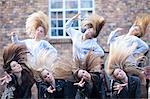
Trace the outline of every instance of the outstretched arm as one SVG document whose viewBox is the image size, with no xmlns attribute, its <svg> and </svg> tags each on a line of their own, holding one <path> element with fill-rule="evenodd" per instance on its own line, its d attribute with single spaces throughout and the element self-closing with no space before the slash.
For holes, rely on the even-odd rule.
<svg viewBox="0 0 150 99">
<path fill-rule="evenodd" d="M 104 55 L 105 54 L 103 48 L 102 50 L 102 46 L 101 48 L 97 43 L 97 47 L 93 50 L 99 55 L 101 56 L 99 57 L 103 57 Z"/>
<path fill-rule="evenodd" d="M 104 49 L 98 44 L 97 39 L 96 37 L 92 43 L 92 46 L 91 51 L 92 51 L 101 57 L 103 57 L 105 53 L 104 54 Z"/>
<path fill-rule="evenodd" d="M 107 45 L 110 45 L 112 41 L 113 42 L 115 40 L 113 39 L 117 37 L 117 32 L 122 30 L 122 28 L 118 28 L 116 29 L 110 33 L 110 34 L 107 41 Z"/>
<path fill-rule="evenodd" d="M 43 48 L 53 53 L 56 53 L 57 55 L 57 51 L 48 41 L 44 40 L 42 41 L 43 45 Z"/>
<path fill-rule="evenodd" d="M 12 43 L 18 43 L 19 42 L 18 37 L 15 32 L 11 32 L 10 34 Z"/>
<path fill-rule="evenodd" d="M 74 20 L 77 19 L 80 14 L 77 14 L 74 16 L 70 19 L 69 19 L 65 25 L 65 30 L 69 36 L 73 37 L 74 33 L 79 32 L 71 27 L 73 23 Z"/>
<path fill-rule="evenodd" d="M 5 72 L 6 75 L 4 77 L 0 78 L 1 83 L 2 81 L 1 85 L 4 85 L 6 82 L 8 84 L 11 80 L 12 82 L 12 80 L 11 76 L 7 73 Z"/>
<path fill-rule="evenodd" d="M 138 43 L 138 45 L 135 51 L 133 52 L 136 54 L 145 54 L 149 49 L 149 47 L 142 39 L 138 38 L 136 39 L 138 40 L 134 41 Z"/>
</svg>

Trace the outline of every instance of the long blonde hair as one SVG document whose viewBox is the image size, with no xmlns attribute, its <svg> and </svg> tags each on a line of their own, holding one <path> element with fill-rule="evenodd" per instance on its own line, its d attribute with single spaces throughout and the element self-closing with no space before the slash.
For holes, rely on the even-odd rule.
<svg viewBox="0 0 150 99">
<path fill-rule="evenodd" d="M 94 37 L 96 38 L 99 34 L 99 33 L 104 25 L 105 24 L 105 20 L 104 17 L 97 15 L 99 14 L 94 13 L 92 14 L 86 19 L 82 21 L 81 25 L 82 29 L 85 25 L 92 25 L 92 26 L 95 31 L 95 33 Z"/>
<path fill-rule="evenodd" d="M 138 45 L 135 43 L 133 43 L 132 46 L 129 47 L 127 43 L 126 43 L 123 41 L 128 39 L 127 36 L 123 36 L 125 37 L 122 37 L 122 41 L 118 40 L 117 41 L 112 43 L 110 46 L 110 50 L 108 59 L 108 63 L 105 68 L 106 74 L 107 72 L 110 76 L 115 68 L 119 68 L 123 69 L 125 68 L 126 60 L 127 59 L 130 54 L 131 56 L 131 54 L 136 47 Z"/>
<path fill-rule="evenodd" d="M 34 37 L 35 30 L 40 26 L 42 26 L 44 28 L 45 34 L 46 35 L 47 35 L 49 27 L 48 21 L 48 17 L 44 12 L 40 11 L 39 11 L 37 12 L 36 12 L 30 15 L 29 16 L 26 21 L 26 31 L 29 35 L 30 37 Z"/>
<path fill-rule="evenodd" d="M 27 56 L 28 64 L 30 67 L 31 68 L 35 70 L 38 70 L 42 68 L 50 69 L 52 64 L 53 64 L 53 63 L 57 58 L 57 52 L 54 52 L 49 50 L 45 48 L 44 48 L 40 50 L 36 57 L 34 57 L 31 55 L 29 55 Z"/>
<path fill-rule="evenodd" d="M 72 56 L 70 55 L 67 55 L 63 56 L 59 56 L 52 66 L 51 70 L 52 70 L 53 73 L 55 78 L 60 79 L 62 79 L 71 81 L 75 81 L 74 75 L 73 74 L 77 69 L 78 67 L 72 59 Z"/>
<path fill-rule="evenodd" d="M 137 16 L 135 21 L 133 25 L 139 26 L 140 28 L 140 32 L 138 36 L 141 37 L 143 37 L 145 35 L 146 31 L 146 29 L 148 25 L 150 22 L 150 15 L 145 13 L 146 14 L 141 14 Z"/>
</svg>

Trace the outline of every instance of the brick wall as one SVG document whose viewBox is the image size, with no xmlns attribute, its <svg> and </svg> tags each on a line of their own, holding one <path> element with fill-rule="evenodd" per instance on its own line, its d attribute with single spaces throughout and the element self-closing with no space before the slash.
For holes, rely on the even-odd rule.
<svg viewBox="0 0 150 99">
<path fill-rule="evenodd" d="M 96 9 L 95 7 L 96 12 L 105 17 L 106 21 L 106 23 L 99 37 L 99 39 L 101 43 L 107 51 L 108 47 L 106 45 L 106 41 L 110 32 L 111 31 L 118 27 L 120 27 L 124 28 L 123 34 L 124 33 L 126 33 L 128 29 L 129 29 L 137 14 L 142 13 L 149 13 L 150 15 L 150 0 L 119 0 L 96 0 Z M 150 44 L 150 36 L 148 32 L 144 37 L 143 39 L 149 44 Z M 150 31 L 150 28 L 147 30 Z"/>
<path fill-rule="evenodd" d="M 9 42 L 10 44 L 10 39 L 8 35 L 11 31 L 16 31 L 16 33 L 18 33 L 20 39 L 24 39 L 28 37 L 29 36 L 25 35 L 25 22 L 28 15 L 36 11 L 40 10 L 46 13 L 48 13 L 48 0 L 0 0 L 0 68 L 2 67 L 2 55 L 3 49 Z M 2 76 L 2 69 L 0 69 L 0 77 Z M 1 89 L 2 86 L 0 86 L 0 89 Z M 2 90 L 0 90 L 0 92 L 1 93 Z"/>
<path fill-rule="evenodd" d="M 140 13 L 149 13 L 150 15 L 150 0 L 118 0 L 96 0 L 95 2 L 96 6 L 95 11 L 100 15 L 104 16 L 106 20 L 106 23 L 99 36 L 99 41 L 105 50 L 108 51 L 108 46 L 106 44 L 107 39 L 110 32 L 118 27 L 124 28 L 124 30 L 120 33 L 123 34 L 127 33 L 128 30 L 134 21 L 137 14 L 138 15 Z M 142 39 L 149 45 L 150 45 L 150 24 L 147 29 L 147 33 L 146 34 Z M 149 66 L 150 64 L 150 58 L 149 60 Z M 148 56 L 150 57 L 150 53 Z"/>
<path fill-rule="evenodd" d="M 106 23 L 100 34 L 98 38 L 99 43 L 101 44 L 106 51 L 108 51 L 108 46 L 106 45 L 106 41 L 108 36 L 110 32 L 111 31 L 118 27 L 120 27 L 124 28 L 124 31 L 121 33 L 126 33 L 129 28 L 134 20 L 137 14 L 145 12 L 150 13 L 150 0 L 140 0 L 95 0 L 95 11 L 100 15 L 104 16 L 106 20 Z M 0 49 L 0 61 L 1 59 L 2 53 L 3 47 L 10 43 L 10 39 L 8 35 L 11 31 L 16 31 L 18 34 L 20 39 L 24 39 L 28 37 L 25 33 L 24 30 L 25 25 L 25 21 L 28 15 L 36 11 L 41 10 L 45 12 L 46 13 L 48 13 L 48 0 L 0 0 L 0 11 L 1 9 L 0 16 L 0 46 L 2 49 Z M 71 40 L 64 40 L 58 39 L 60 40 L 50 40 L 50 41 L 58 50 L 61 54 L 68 52 L 71 53 Z M 150 44 L 150 35 L 147 33 L 144 37 L 143 39 L 149 44 Z M 0 63 L 1 65 L 1 61 Z"/>
<path fill-rule="evenodd" d="M 25 33 L 25 23 L 26 19 L 28 16 L 30 14 L 38 10 L 41 10 L 45 12 L 46 14 L 48 11 L 48 1 L 46 0 L 0 0 L 0 49 L 1 47 L 0 52 L 0 58 L 2 55 L 2 51 L 5 45 L 6 46 L 9 42 L 10 44 L 10 37 L 7 35 L 12 31 L 16 31 L 16 33 L 18 33 L 20 39 L 23 39 L 27 37 L 27 35 Z"/>
<path fill-rule="evenodd" d="M 138 13 L 142 13 L 145 12 L 150 13 L 150 0 L 95 0 L 95 11 L 100 15 L 104 16 L 106 20 L 106 23 L 100 34 L 98 38 L 98 40 L 106 51 L 108 51 L 108 46 L 106 45 L 106 41 L 108 36 L 110 32 L 111 31 L 118 27 L 120 27 L 124 28 L 123 34 L 124 33 L 126 33 Z M 10 39 L 8 35 L 11 31 L 16 31 L 17 34 L 18 32 L 19 38 L 20 39 L 24 39 L 28 37 L 25 33 L 25 21 L 28 15 L 36 11 L 40 10 L 46 13 L 48 13 L 48 0 L 0 0 L 0 65 L 2 65 L 2 55 L 3 49 L 9 42 L 10 44 Z M 71 53 L 72 47 L 71 40 L 63 40 L 65 39 L 54 40 L 50 39 L 49 41 L 54 45 L 60 54 L 66 54 Z M 150 36 L 148 33 L 143 37 L 143 41 L 144 39 L 150 46 Z M 148 30 L 149 32 L 150 30 L 150 29 Z M 1 75 L 1 71 L 0 73 Z"/>
</svg>

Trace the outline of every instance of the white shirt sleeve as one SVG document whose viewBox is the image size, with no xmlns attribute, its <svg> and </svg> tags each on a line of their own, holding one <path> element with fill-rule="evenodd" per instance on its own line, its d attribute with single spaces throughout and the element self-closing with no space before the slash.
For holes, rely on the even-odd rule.
<svg viewBox="0 0 150 99">
<path fill-rule="evenodd" d="M 74 20 L 73 19 L 69 19 L 71 20 L 68 20 L 65 26 L 65 30 L 70 37 L 73 38 L 79 31 L 74 29 L 73 27 L 72 29 L 72 25 Z"/>
<path fill-rule="evenodd" d="M 11 37 L 12 44 L 13 43 L 18 43 L 19 42 L 18 37 L 16 34 L 13 34 Z"/>
<path fill-rule="evenodd" d="M 28 39 L 23 40 L 19 40 L 17 35 L 15 34 L 14 33 L 11 37 L 11 39 L 12 43 L 16 43 L 16 44 L 20 43 L 21 44 L 26 43 L 26 40 Z"/>
<path fill-rule="evenodd" d="M 43 48 L 44 48 L 52 52 L 57 53 L 57 50 L 48 42 L 44 40 L 42 40 L 43 44 Z"/>
<path fill-rule="evenodd" d="M 140 38 L 136 38 L 135 41 L 136 43 L 137 41 L 138 45 L 135 51 L 133 52 L 137 54 L 143 53 L 144 54 L 149 50 L 149 46 L 141 39 Z"/>
<path fill-rule="evenodd" d="M 107 41 L 107 45 L 109 45 L 114 41 L 117 36 L 117 32 L 116 31 L 112 31 L 109 36 Z"/>
<path fill-rule="evenodd" d="M 102 57 L 104 56 L 104 51 L 98 44 L 97 42 L 95 45 L 94 52 L 95 52 Z"/>
</svg>

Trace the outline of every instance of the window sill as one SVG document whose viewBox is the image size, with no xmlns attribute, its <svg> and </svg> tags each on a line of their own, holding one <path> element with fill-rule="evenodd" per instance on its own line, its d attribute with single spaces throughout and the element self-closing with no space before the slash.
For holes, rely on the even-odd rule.
<svg viewBox="0 0 150 99">
<path fill-rule="evenodd" d="M 52 44 L 65 44 L 63 43 L 67 44 L 70 43 L 68 44 L 72 43 L 72 40 L 69 38 L 65 39 L 67 38 L 57 38 L 59 39 L 54 38 L 56 39 L 50 38 L 45 39 Z"/>
</svg>

